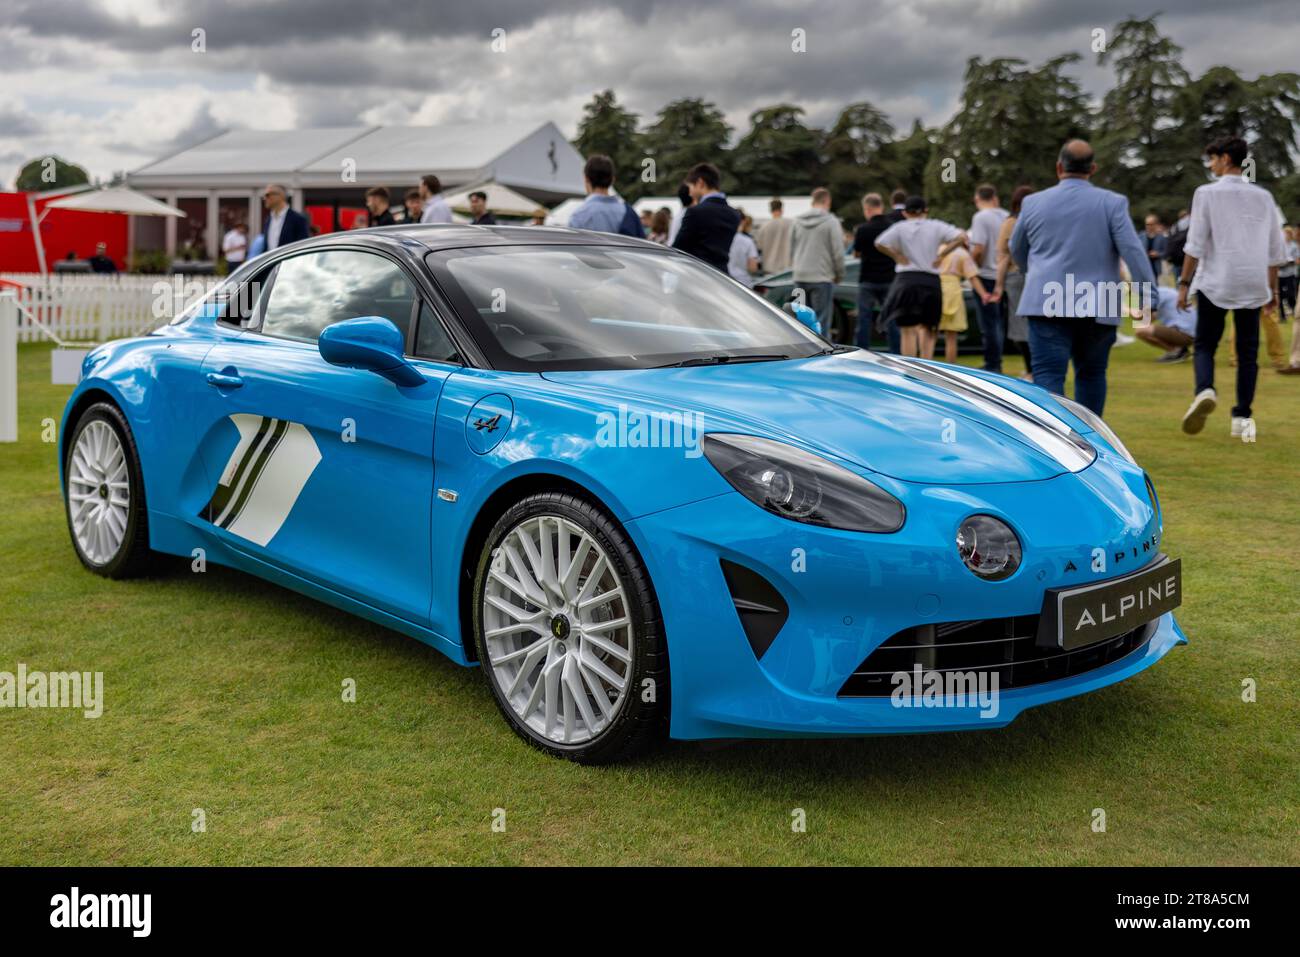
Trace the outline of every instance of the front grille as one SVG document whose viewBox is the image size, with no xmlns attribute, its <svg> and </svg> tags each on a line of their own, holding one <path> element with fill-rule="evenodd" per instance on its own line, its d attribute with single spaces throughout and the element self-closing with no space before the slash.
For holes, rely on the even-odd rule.
<svg viewBox="0 0 1300 957">
<path fill-rule="evenodd" d="M 874 650 L 855 670 L 837 693 L 842 697 L 888 697 L 896 687 L 892 677 L 901 671 L 911 674 L 918 664 L 924 671 L 997 673 L 999 690 L 1023 687 L 1082 674 L 1123 658 L 1146 644 L 1158 622 L 1150 622 L 1122 635 L 1069 651 L 1036 645 L 1039 615 L 944 623 L 911 627 L 898 632 Z"/>
</svg>

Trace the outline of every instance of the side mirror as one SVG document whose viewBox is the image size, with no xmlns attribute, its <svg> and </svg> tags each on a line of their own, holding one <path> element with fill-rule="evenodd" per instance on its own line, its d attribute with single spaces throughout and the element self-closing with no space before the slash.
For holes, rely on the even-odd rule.
<svg viewBox="0 0 1300 957">
<path fill-rule="evenodd" d="M 376 316 L 365 316 L 351 319 L 332 324 L 324 329 L 318 339 L 318 348 L 321 355 L 330 364 L 375 372 L 400 386 L 410 387 L 424 384 L 425 378 L 404 359 L 404 337 L 396 325 L 387 318 Z"/>
<path fill-rule="evenodd" d="M 821 330 L 815 310 L 804 304 L 795 302 L 791 304 L 792 310 L 796 318 L 819 334 L 821 334 Z"/>
</svg>

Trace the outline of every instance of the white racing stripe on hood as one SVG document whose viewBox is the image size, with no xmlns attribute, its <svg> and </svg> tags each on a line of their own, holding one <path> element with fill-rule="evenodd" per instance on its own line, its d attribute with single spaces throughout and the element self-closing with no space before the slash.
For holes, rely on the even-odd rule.
<svg viewBox="0 0 1300 957">
<path fill-rule="evenodd" d="M 937 368 L 897 357 L 864 351 L 856 355 L 927 383 L 942 387 L 965 399 L 1012 430 L 1070 472 L 1078 472 L 1089 466 L 1096 458 L 1096 450 L 1064 422 L 1013 391 L 962 371 Z"/>
</svg>

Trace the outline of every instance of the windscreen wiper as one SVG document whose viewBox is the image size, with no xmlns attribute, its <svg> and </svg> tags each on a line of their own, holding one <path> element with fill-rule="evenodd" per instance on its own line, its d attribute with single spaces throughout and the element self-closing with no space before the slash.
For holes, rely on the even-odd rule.
<svg viewBox="0 0 1300 957">
<path fill-rule="evenodd" d="M 672 368 L 752 362 L 782 360 L 790 358 L 785 354 L 734 355 L 724 354 L 694 357 L 660 366 L 656 368 Z"/>
</svg>

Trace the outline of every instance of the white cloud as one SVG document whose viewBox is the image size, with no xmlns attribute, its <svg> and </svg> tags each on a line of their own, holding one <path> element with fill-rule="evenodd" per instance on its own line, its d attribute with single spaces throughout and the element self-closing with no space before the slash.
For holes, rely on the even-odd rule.
<svg viewBox="0 0 1300 957">
<path fill-rule="evenodd" d="M 0 114 L 0 157 L 60 154 L 100 176 L 141 163 L 223 126 L 278 128 L 312 125 L 434 123 L 465 118 L 483 122 L 555 120 L 570 135 L 591 93 L 609 87 L 647 122 L 671 98 L 699 95 L 716 103 L 740 133 L 753 109 L 784 100 L 802 105 L 813 124 L 829 124 L 843 105 L 866 98 L 886 111 L 902 131 L 918 116 L 930 124 L 944 121 L 955 107 L 967 57 L 1022 56 L 1034 63 L 1071 48 L 1085 55 L 1075 72 L 1094 94 L 1109 80 L 1088 50 L 1092 26 L 1110 27 L 1137 5 L 1130 0 L 1096 0 L 1085 6 L 1066 0 L 815 0 L 798 7 L 768 2 L 695 4 L 679 0 L 610 0 L 599 8 L 587 0 L 553 0 L 544 7 L 524 0 L 482 0 L 433 13 L 397 0 L 301 0 L 232 6 L 218 0 L 11 0 L 16 12 L 0 23 L 0 51 L 7 110 Z M 1185 64 L 1196 73 L 1226 58 L 1246 74 L 1293 69 L 1292 5 L 1286 0 L 1240 0 L 1226 13 L 1210 0 L 1187 0 L 1162 19 L 1162 28 L 1186 49 Z M 205 27 L 209 52 L 190 52 L 190 30 Z M 807 30 L 808 53 L 790 51 L 791 29 Z M 505 27 L 507 53 L 491 52 L 491 30 Z M 10 181 L 17 169 L 5 167 L 0 179 Z"/>
</svg>

